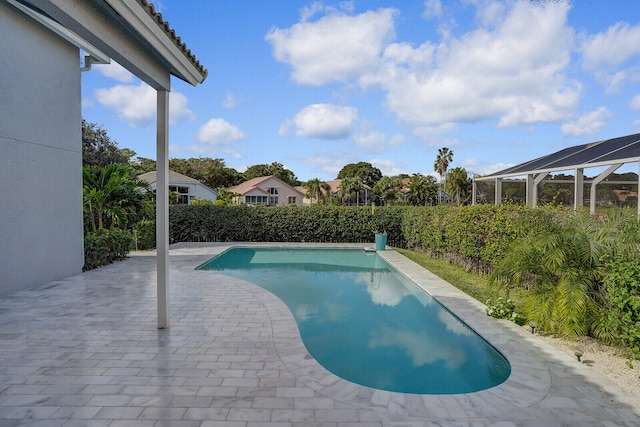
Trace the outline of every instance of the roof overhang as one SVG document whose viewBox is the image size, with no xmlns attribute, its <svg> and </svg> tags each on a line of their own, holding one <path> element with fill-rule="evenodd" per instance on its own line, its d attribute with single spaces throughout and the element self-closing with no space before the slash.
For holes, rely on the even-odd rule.
<svg viewBox="0 0 640 427">
<path fill-rule="evenodd" d="M 207 76 L 207 71 L 169 26 L 169 25 L 147 0 L 18 0 L 23 4 L 51 19 L 96 49 L 114 60 L 155 89 L 170 90 L 170 74 L 193 85 L 203 82 Z"/>
<path fill-rule="evenodd" d="M 476 177 L 473 181 L 487 181 L 531 175 L 546 174 L 577 169 L 596 168 L 629 163 L 640 162 L 640 133 L 569 147 L 548 155 L 543 156 L 483 177 Z"/>
</svg>

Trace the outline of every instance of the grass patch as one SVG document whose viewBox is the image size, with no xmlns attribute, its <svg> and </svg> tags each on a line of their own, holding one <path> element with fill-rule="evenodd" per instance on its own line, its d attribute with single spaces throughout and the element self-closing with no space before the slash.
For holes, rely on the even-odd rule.
<svg viewBox="0 0 640 427">
<path fill-rule="evenodd" d="M 507 295 L 505 289 L 498 285 L 491 285 L 488 276 L 468 272 L 461 266 L 455 265 L 439 259 L 432 258 L 424 253 L 401 249 L 393 248 L 398 252 L 405 256 L 480 302 L 485 304 L 488 299 L 495 301 L 500 297 L 505 298 L 511 298 L 515 305 L 516 311 L 520 313 L 524 312 L 524 306 L 525 296 L 524 291 L 513 290 Z"/>
</svg>

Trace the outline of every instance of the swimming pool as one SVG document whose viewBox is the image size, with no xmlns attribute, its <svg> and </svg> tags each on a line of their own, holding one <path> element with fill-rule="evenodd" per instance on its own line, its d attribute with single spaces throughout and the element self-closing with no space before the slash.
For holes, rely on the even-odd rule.
<svg viewBox="0 0 640 427">
<path fill-rule="evenodd" d="M 498 351 L 416 285 L 392 268 L 378 254 L 352 249 L 231 248 L 197 268 L 203 270 L 213 270 L 251 282 L 264 288 L 276 295 L 288 306 L 297 322 L 302 339 L 309 353 L 328 370 L 341 377 L 358 384 L 383 390 L 422 394 L 447 394 L 468 393 L 486 389 L 504 382 L 511 372 L 508 362 Z"/>
</svg>

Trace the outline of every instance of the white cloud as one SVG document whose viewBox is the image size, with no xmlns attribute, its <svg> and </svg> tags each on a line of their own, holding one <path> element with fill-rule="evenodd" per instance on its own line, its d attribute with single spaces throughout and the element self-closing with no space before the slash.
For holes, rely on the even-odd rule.
<svg viewBox="0 0 640 427">
<path fill-rule="evenodd" d="M 111 78 L 120 82 L 124 83 L 128 83 L 133 82 L 135 78 L 133 74 L 116 62 L 112 60 L 109 64 L 95 64 L 92 68 L 96 70 L 106 77 Z"/>
<path fill-rule="evenodd" d="M 237 127 L 220 118 L 212 118 L 200 128 L 198 135 L 198 141 L 212 144 L 214 145 L 230 143 L 246 139 L 246 134 Z"/>
<path fill-rule="evenodd" d="M 237 101 L 233 93 L 229 92 L 227 92 L 227 93 L 224 100 L 223 99 L 222 105 L 224 108 L 231 109 L 235 108 L 237 105 Z"/>
<path fill-rule="evenodd" d="M 561 130 L 564 135 L 573 136 L 591 135 L 601 131 L 605 125 L 607 120 L 612 117 L 612 113 L 605 107 L 600 107 L 598 109 L 580 116 L 576 120 L 562 124 Z"/>
<path fill-rule="evenodd" d="M 312 5 L 312 9 L 307 12 L 299 23 L 287 29 L 272 28 L 264 38 L 272 45 L 274 59 L 289 64 L 293 67 L 292 77 L 297 83 L 309 85 L 321 85 L 333 82 L 344 82 L 357 77 L 378 64 L 380 52 L 385 44 L 395 36 L 394 21 L 397 11 L 393 9 L 381 9 L 377 11 L 368 11 L 362 14 L 353 16 L 338 12 L 329 13 L 316 21 L 307 21 L 309 17 L 318 12 L 319 8 Z"/>
<path fill-rule="evenodd" d="M 304 159 L 304 163 L 313 166 L 313 171 L 317 170 L 335 177 L 343 167 L 345 157 L 343 153 L 332 150 L 324 154 L 306 158 Z M 308 172 L 312 174 L 316 172 Z"/>
<path fill-rule="evenodd" d="M 331 104 L 312 104 L 301 110 L 295 117 L 293 121 L 297 129 L 296 135 L 324 139 L 341 139 L 350 135 L 355 121 L 358 117 L 357 111 L 354 107 L 339 106 Z"/>
<path fill-rule="evenodd" d="M 405 125 L 411 127 L 416 135 L 429 139 L 434 133 L 449 132 L 458 124 L 490 120 L 503 127 L 563 121 L 570 117 L 577 106 L 582 88 L 578 82 L 569 78 L 567 73 L 574 44 L 574 32 L 567 23 L 569 2 L 471 2 L 477 9 L 478 28 L 457 36 L 446 33 L 439 42 L 426 41 L 416 46 L 405 43 L 394 42 L 397 11 L 393 9 L 381 9 L 352 16 L 339 12 L 328 13 L 314 21 L 304 20 L 286 29 L 273 28 L 265 38 L 272 46 L 274 58 L 292 66 L 292 78 L 300 84 L 319 85 L 338 82 L 359 84 L 362 89 L 378 88 L 386 92 L 385 106 Z M 435 16 L 443 11 L 437 0 L 429 0 L 424 3 L 426 15 Z M 315 8 L 310 16 L 320 14 L 321 8 Z"/>
<path fill-rule="evenodd" d="M 566 25 L 567 6 L 546 7 L 526 2 L 517 2 L 496 28 L 480 28 L 456 39 L 446 40 L 436 46 L 427 42 L 415 49 L 404 46 L 391 45 L 385 50 L 386 72 L 360 80 L 364 85 L 377 84 L 387 90 L 387 106 L 403 122 L 416 128 L 499 118 L 499 126 L 503 127 L 531 123 L 560 121 L 577 105 L 580 87 L 566 79 L 565 72 L 569 62 L 573 38 L 571 29 Z M 537 28 L 533 33 L 529 28 Z"/>
<path fill-rule="evenodd" d="M 516 165 L 512 163 L 495 163 L 497 164 L 486 165 L 482 165 L 477 167 L 473 170 L 469 170 L 470 172 L 474 172 L 482 176 L 490 175 L 490 174 L 504 170 L 511 167 Z"/>
<path fill-rule="evenodd" d="M 428 18 L 438 18 L 442 16 L 442 5 L 440 0 L 426 0 L 424 3 L 424 10 L 421 17 Z"/>
<path fill-rule="evenodd" d="M 640 110 L 640 93 L 638 96 L 637 94 L 634 98 L 633 97 L 629 103 L 629 107 L 634 110 Z"/>
<path fill-rule="evenodd" d="M 106 107 L 116 111 L 119 118 L 125 121 L 132 127 L 142 127 L 150 125 L 156 120 L 157 99 L 156 90 L 142 82 L 137 85 L 117 85 L 110 88 L 96 89 L 95 96 L 98 102 Z M 174 124 L 183 119 L 191 120 L 195 117 L 193 113 L 188 107 L 188 101 L 186 97 L 179 92 L 171 92 L 169 96 L 169 105 L 170 123 Z"/>
<path fill-rule="evenodd" d="M 373 159 L 369 162 L 374 166 L 381 170 L 383 175 L 388 176 L 395 176 L 406 172 L 406 170 L 398 166 L 396 162 L 392 160 L 388 159 Z"/>
<path fill-rule="evenodd" d="M 387 138 L 384 133 L 378 132 L 372 130 L 373 125 L 374 124 L 364 119 L 361 123 L 360 129 L 353 137 L 354 142 L 361 148 L 372 153 L 378 153 L 385 150 L 387 142 Z"/>
<path fill-rule="evenodd" d="M 640 68 L 637 64 L 631 65 L 629 61 L 640 56 L 640 25 L 632 26 L 624 22 L 618 22 L 610 27 L 604 32 L 584 37 L 583 42 L 580 49 L 583 55 L 583 67 L 594 74 L 599 81 L 606 85 L 607 89 L 611 91 L 618 90 L 625 80 L 637 80 Z"/>
<path fill-rule="evenodd" d="M 237 159 L 242 158 L 241 154 L 230 147 L 233 143 L 247 139 L 246 135 L 241 129 L 221 118 L 212 118 L 199 128 L 198 139 L 199 143 L 191 145 L 186 148 L 187 151 L 202 155 L 225 154 Z"/>
</svg>

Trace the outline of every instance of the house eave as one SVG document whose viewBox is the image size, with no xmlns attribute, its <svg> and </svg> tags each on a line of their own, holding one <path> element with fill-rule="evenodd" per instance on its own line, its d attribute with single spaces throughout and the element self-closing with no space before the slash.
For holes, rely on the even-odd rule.
<svg viewBox="0 0 640 427">
<path fill-rule="evenodd" d="M 152 46 L 155 51 L 167 62 L 171 69 L 172 74 L 194 86 L 205 81 L 208 72 L 202 67 L 197 67 L 186 54 L 167 34 L 167 28 L 162 28 L 160 23 L 143 9 L 150 6 L 146 0 L 104 0 L 119 16 L 123 20 L 148 43 Z"/>
</svg>

